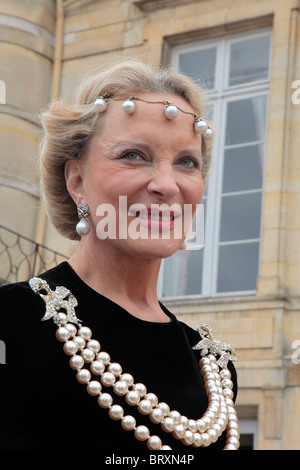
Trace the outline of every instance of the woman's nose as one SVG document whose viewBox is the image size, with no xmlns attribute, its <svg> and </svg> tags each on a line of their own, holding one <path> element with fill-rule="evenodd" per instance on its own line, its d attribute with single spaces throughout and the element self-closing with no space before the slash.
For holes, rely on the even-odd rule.
<svg viewBox="0 0 300 470">
<path fill-rule="evenodd" d="M 174 197 L 179 191 L 179 189 L 173 169 L 157 168 L 155 172 L 153 173 L 150 181 L 147 186 L 147 191 L 151 194 L 162 199 L 170 199 Z"/>
</svg>

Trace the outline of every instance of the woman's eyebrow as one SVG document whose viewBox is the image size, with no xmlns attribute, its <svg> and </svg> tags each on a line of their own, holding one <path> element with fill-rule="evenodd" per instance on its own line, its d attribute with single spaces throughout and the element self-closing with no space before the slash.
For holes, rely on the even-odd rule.
<svg viewBox="0 0 300 470">
<path fill-rule="evenodd" d="M 151 150 L 151 146 L 146 143 L 142 142 L 134 141 L 123 141 L 116 144 L 112 147 L 112 150 L 118 150 L 125 147 L 126 148 L 132 148 L 130 149 L 137 148 L 137 147 L 148 152 Z"/>
<path fill-rule="evenodd" d="M 142 148 L 140 149 L 147 151 L 145 152 L 150 152 L 153 148 L 148 144 L 144 142 L 134 141 L 123 141 L 114 145 L 112 148 L 113 152 L 115 150 L 117 151 L 125 147 L 126 148 Z M 201 151 L 200 151 L 195 148 L 187 148 L 185 149 L 181 149 L 178 153 L 179 156 L 184 155 L 189 155 L 197 157 L 201 160 L 202 156 Z"/>
</svg>

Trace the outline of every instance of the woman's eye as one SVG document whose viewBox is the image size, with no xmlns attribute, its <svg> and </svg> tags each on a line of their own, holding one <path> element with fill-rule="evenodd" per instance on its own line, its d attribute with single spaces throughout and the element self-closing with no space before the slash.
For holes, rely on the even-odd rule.
<svg viewBox="0 0 300 470">
<path fill-rule="evenodd" d="M 128 151 L 124 153 L 123 153 L 121 157 L 123 159 L 130 160 L 128 161 L 133 161 L 142 160 L 142 158 L 140 154 L 138 152 L 134 151 Z"/>
<path fill-rule="evenodd" d="M 198 169 L 200 166 L 199 162 L 193 158 L 189 157 L 184 157 L 186 158 L 181 159 L 180 164 L 187 168 Z"/>
</svg>

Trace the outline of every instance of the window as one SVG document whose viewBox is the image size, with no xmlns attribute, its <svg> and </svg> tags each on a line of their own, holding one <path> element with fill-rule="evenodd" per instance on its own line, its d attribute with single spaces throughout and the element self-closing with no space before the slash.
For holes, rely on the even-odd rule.
<svg viewBox="0 0 300 470">
<path fill-rule="evenodd" d="M 227 37 L 217 41 L 199 42 L 174 48 L 172 68 L 183 72 L 201 83 L 208 91 L 211 107 L 208 111 L 217 130 L 215 142 L 213 162 L 208 185 L 203 199 L 205 218 L 205 235 L 204 248 L 199 251 L 188 251 L 178 252 L 163 262 L 160 277 L 160 298 L 176 298 L 184 296 L 206 297 L 255 293 L 259 268 L 264 167 L 271 42 L 271 32 L 262 29 L 259 33 Z"/>
<path fill-rule="evenodd" d="M 239 450 L 257 450 L 257 440 L 258 436 L 257 421 L 256 419 L 239 419 L 240 444 Z"/>
</svg>

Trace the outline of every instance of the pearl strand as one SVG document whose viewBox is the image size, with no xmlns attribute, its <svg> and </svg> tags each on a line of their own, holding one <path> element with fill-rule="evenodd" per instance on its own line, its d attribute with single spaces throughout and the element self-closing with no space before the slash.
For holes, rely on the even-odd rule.
<svg viewBox="0 0 300 470">
<path fill-rule="evenodd" d="M 113 404 L 113 397 L 108 393 L 102 391 L 102 384 L 106 387 L 113 387 L 114 393 L 119 396 L 125 396 L 125 401 L 131 406 L 137 406 L 139 412 L 144 415 L 149 415 L 150 420 L 154 423 L 160 424 L 162 429 L 167 433 L 171 433 L 174 438 L 179 440 L 185 445 L 191 445 L 195 447 L 206 447 L 215 442 L 226 428 L 226 444 L 223 450 L 236 450 L 239 446 L 239 434 L 238 421 L 233 401 L 233 386 L 230 371 L 226 369 L 219 370 L 215 356 L 209 355 L 200 359 L 199 364 L 203 378 L 208 399 L 208 407 L 202 418 L 197 420 L 189 419 L 175 410 L 171 411 L 169 406 L 165 403 L 159 403 L 156 394 L 148 393 L 144 384 L 140 383 L 135 384 L 131 374 L 123 373 L 121 365 L 115 362 L 111 364 L 109 353 L 100 350 L 102 345 L 96 340 L 92 339 L 92 332 L 89 327 L 82 326 L 79 330 L 72 324 L 68 322 L 67 314 L 59 313 L 60 320 L 56 334 L 57 339 L 64 343 L 63 349 L 66 354 L 70 356 L 70 367 L 78 372 L 76 376 L 79 383 L 87 385 L 88 394 L 98 397 L 98 403 L 101 408 L 106 408 L 112 420 L 121 420 L 121 425 L 124 430 L 133 431 L 136 439 L 140 441 L 147 441 L 148 448 L 152 450 L 171 450 L 171 446 L 163 445 L 159 436 L 151 436 L 148 428 L 144 425 L 136 426 L 136 419 L 130 415 L 124 415 L 124 410 L 119 404 Z M 92 374 L 100 377 L 100 382 L 92 379 Z M 83 366 L 90 363 L 90 370 Z"/>
</svg>

